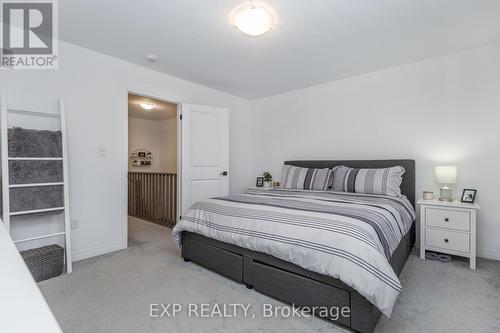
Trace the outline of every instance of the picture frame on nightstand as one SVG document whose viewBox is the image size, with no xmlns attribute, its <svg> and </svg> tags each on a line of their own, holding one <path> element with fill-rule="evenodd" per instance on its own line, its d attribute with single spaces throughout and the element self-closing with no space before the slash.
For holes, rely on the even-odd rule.
<svg viewBox="0 0 500 333">
<path fill-rule="evenodd" d="M 264 177 L 257 177 L 256 182 L 256 187 L 263 187 L 264 183 Z"/>
<path fill-rule="evenodd" d="M 464 189 L 462 194 L 461 201 L 461 202 L 465 203 L 469 203 L 473 204 L 474 203 L 477 191 L 478 190 L 472 189 Z"/>
</svg>

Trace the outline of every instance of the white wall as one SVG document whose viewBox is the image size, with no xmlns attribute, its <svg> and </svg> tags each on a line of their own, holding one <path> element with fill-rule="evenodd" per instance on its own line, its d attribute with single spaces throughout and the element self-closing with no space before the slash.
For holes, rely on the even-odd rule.
<svg viewBox="0 0 500 333">
<path fill-rule="evenodd" d="M 137 118 L 129 117 L 129 130 L 128 151 L 129 157 L 136 149 L 145 149 L 151 152 L 153 156 L 151 166 L 136 166 L 132 165 L 133 159 L 129 159 L 129 171 L 150 172 L 168 172 L 175 173 L 177 169 L 177 139 L 176 118 L 159 121 Z"/>
<path fill-rule="evenodd" d="M 0 72 L 0 89 L 7 91 L 9 104 L 27 107 L 55 109 L 59 96 L 66 101 L 70 167 L 71 215 L 81 218 L 80 228 L 73 230 L 73 253 L 77 260 L 122 248 L 124 232 L 122 222 L 126 217 L 123 201 L 126 196 L 124 189 L 126 170 L 118 171 L 128 164 L 127 139 L 127 90 L 171 101 L 229 107 L 230 114 L 230 191 L 238 192 L 253 184 L 257 175 L 269 168 L 278 179 L 282 161 L 289 159 L 341 159 L 414 158 L 417 162 L 417 189 L 420 194 L 423 189 L 439 190 L 432 173 L 434 164 L 455 163 L 459 166 L 460 182 L 455 193 L 456 197 L 464 186 L 479 189 L 477 200 L 481 206 L 478 228 L 480 255 L 500 259 L 500 207 L 496 204 L 500 178 L 496 175 L 500 167 L 500 140 L 497 133 L 500 120 L 500 46 L 492 46 L 394 68 L 250 102 L 79 47 L 60 43 L 60 68 L 56 71 Z M 98 157 L 98 146 L 106 146 L 107 156 Z"/>
<path fill-rule="evenodd" d="M 32 70 L 11 72 L 0 70 L 0 90 L 6 90 L 9 104 L 29 108 L 56 109 L 58 98 L 63 98 L 66 104 L 69 153 L 70 193 L 71 215 L 80 218 L 80 228 L 72 231 L 74 259 L 78 260 L 122 248 L 124 244 L 126 211 L 125 199 L 126 169 L 128 158 L 126 134 L 127 130 L 127 90 L 168 100 L 227 107 L 230 111 L 231 155 L 236 157 L 238 153 L 251 150 L 249 115 L 247 101 L 223 93 L 79 47 L 60 42 L 60 68 L 54 71 Z M 230 159 L 231 190 L 236 191 L 245 187 L 252 178 L 250 156 L 243 153 L 239 157 Z M 98 156 L 98 146 L 106 147 L 106 157 Z"/>
<path fill-rule="evenodd" d="M 478 223 L 478 249 L 481 256 L 500 259 L 500 206 L 498 200 L 500 185 L 500 46 L 496 45 L 402 66 L 267 98 L 254 102 L 252 107 L 260 124 L 259 129 L 253 136 L 257 146 L 254 176 L 269 168 L 275 177 L 279 177 L 282 161 L 289 159 L 361 159 L 412 158 L 416 160 L 417 176 L 417 193 L 420 198 L 422 190 L 432 190 L 438 194 L 439 185 L 434 182 L 433 167 L 438 164 L 455 164 L 459 166 L 459 182 L 453 194 L 458 197 L 465 186 L 478 189 L 477 201 L 481 206 Z"/>
</svg>

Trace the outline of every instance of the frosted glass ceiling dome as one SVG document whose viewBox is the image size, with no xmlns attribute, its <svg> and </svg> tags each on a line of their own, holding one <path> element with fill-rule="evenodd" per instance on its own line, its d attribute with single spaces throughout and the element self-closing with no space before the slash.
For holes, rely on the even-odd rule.
<svg viewBox="0 0 500 333">
<path fill-rule="evenodd" d="M 254 36 L 254 37 L 262 35 L 272 29 L 274 22 L 273 14 L 270 9 L 258 4 L 250 4 L 246 5 L 237 6 L 233 11 L 233 23 L 235 27 L 243 33 L 249 36 Z"/>
</svg>

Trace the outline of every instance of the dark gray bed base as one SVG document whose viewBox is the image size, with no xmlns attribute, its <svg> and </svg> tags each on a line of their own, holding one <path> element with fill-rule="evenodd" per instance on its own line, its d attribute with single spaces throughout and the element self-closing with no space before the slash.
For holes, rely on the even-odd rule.
<svg viewBox="0 0 500 333">
<path fill-rule="evenodd" d="M 290 304 L 305 306 L 321 306 L 342 308 L 347 305 L 351 310 L 350 317 L 339 317 L 335 322 L 359 332 L 373 332 L 381 314 L 378 309 L 356 291 L 337 279 L 307 270 L 293 264 L 262 253 L 253 251 L 230 244 L 225 243 L 190 232 L 183 232 L 182 236 L 183 240 L 182 255 L 186 261 L 192 261 L 214 271 L 261 293 Z M 391 258 L 391 266 L 399 276 L 415 241 L 415 225 L 403 239 Z"/>
<path fill-rule="evenodd" d="M 334 322 L 359 332 L 373 332 L 381 314 L 379 310 L 364 297 L 338 279 L 310 271 L 293 264 L 262 253 L 253 251 L 188 232 L 183 232 L 182 257 L 187 261 L 192 261 L 208 268 L 261 293 L 290 304 L 302 306 L 321 306 L 342 308 L 346 306 L 350 307 L 350 317 L 338 317 Z M 403 178 L 402 191 L 414 205 L 415 195 L 415 169 L 413 160 L 377 160 L 375 161 L 289 161 L 284 164 L 308 167 L 331 167 L 342 164 L 352 167 L 376 168 L 402 165 L 407 170 Z M 415 242 L 415 223 L 403 238 L 391 258 L 390 263 L 397 275 L 399 276 Z"/>
</svg>

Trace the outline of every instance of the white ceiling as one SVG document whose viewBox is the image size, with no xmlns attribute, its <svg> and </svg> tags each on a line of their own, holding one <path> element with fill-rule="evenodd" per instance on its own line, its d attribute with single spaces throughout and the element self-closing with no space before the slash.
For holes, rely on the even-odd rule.
<svg viewBox="0 0 500 333">
<path fill-rule="evenodd" d="M 177 113 L 177 105 L 175 104 L 150 98 L 132 94 L 128 94 L 128 111 L 129 117 L 145 119 L 149 120 L 160 121 L 176 117 Z M 150 103 L 154 104 L 154 108 L 150 110 L 143 109 L 140 105 L 142 103 Z"/>
<path fill-rule="evenodd" d="M 450 53 L 473 47 L 500 42 L 500 0 L 266 0 L 277 12 L 278 25 L 269 33 L 257 39 L 245 36 L 231 26 L 229 15 L 231 9 L 245 0 L 140 0 L 92 0 L 78 1 L 59 1 L 60 19 L 60 35 L 63 40 L 235 95 L 251 99 L 267 96 Z M 160 60 L 155 64 L 148 63 L 144 56 L 149 53 L 157 54 Z"/>
</svg>

